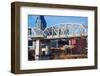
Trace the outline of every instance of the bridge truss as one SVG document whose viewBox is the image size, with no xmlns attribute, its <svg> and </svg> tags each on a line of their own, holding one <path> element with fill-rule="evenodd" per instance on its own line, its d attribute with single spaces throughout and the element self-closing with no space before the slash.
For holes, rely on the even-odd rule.
<svg viewBox="0 0 100 76">
<path fill-rule="evenodd" d="M 43 30 L 37 28 L 33 28 L 32 31 L 32 35 L 30 36 L 34 38 L 37 37 L 42 37 L 48 39 L 62 38 L 66 38 L 80 36 L 87 36 L 88 29 L 89 28 L 85 26 L 85 25 L 77 23 L 58 23 L 60 24 L 56 24 L 52 26 L 47 27 Z"/>
</svg>

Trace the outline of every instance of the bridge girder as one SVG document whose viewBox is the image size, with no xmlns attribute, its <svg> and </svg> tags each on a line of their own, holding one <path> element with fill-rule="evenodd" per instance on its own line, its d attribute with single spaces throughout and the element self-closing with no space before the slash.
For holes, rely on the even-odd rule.
<svg viewBox="0 0 100 76">
<path fill-rule="evenodd" d="M 40 37 L 38 36 L 43 37 L 48 37 L 49 36 L 50 38 L 50 35 L 53 39 L 53 36 L 57 36 L 58 37 L 62 36 L 66 36 L 66 37 L 70 35 L 72 36 L 79 35 L 85 35 L 83 34 L 87 35 L 88 28 L 83 25 L 84 24 L 74 23 L 58 23 L 60 24 L 56 24 L 50 27 L 48 27 L 43 30 L 37 28 L 33 28 L 32 31 L 32 37 Z"/>
</svg>

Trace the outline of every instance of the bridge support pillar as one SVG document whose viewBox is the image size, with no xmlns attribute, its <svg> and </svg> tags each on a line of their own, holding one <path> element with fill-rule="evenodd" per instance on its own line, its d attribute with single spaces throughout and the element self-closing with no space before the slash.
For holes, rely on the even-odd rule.
<svg viewBox="0 0 100 76">
<path fill-rule="evenodd" d="M 50 41 L 47 41 L 46 46 L 46 55 L 50 55 Z"/>
<path fill-rule="evenodd" d="M 35 60 L 39 60 L 41 55 L 41 44 L 40 46 L 41 43 L 39 39 L 36 40 L 36 44 L 35 55 Z"/>
</svg>

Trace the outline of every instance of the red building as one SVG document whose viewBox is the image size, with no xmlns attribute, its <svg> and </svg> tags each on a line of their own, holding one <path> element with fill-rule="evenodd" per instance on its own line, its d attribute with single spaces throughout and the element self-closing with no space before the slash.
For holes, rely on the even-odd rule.
<svg viewBox="0 0 100 76">
<path fill-rule="evenodd" d="M 76 37 L 74 38 L 70 38 L 69 41 L 69 45 L 74 45 L 74 48 L 72 48 L 72 53 L 75 54 L 80 54 L 84 52 L 86 50 L 87 46 L 87 38 L 85 37 Z"/>
</svg>

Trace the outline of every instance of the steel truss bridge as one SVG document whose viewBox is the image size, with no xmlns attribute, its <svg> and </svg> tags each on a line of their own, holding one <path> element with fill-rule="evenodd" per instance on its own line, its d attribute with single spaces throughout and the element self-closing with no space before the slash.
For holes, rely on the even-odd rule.
<svg viewBox="0 0 100 76">
<path fill-rule="evenodd" d="M 34 38 L 38 38 L 36 37 L 47 39 L 53 39 L 64 38 L 77 37 L 83 36 L 87 36 L 88 27 L 82 24 L 76 23 L 58 23 L 60 24 L 56 24 L 52 26 L 47 27 L 43 30 L 36 28 L 37 27 L 32 28 L 32 32 L 31 33 L 33 34 L 28 37 Z"/>
</svg>

